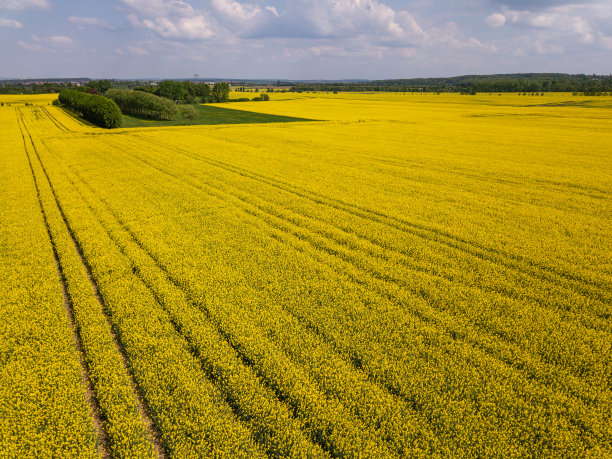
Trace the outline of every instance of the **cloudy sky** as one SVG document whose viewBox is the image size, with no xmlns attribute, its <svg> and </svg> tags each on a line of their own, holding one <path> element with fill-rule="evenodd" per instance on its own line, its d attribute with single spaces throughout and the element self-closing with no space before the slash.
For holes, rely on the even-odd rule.
<svg viewBox="0 0 612 459">
<path fill-rule="evenodd" d="M 431 76 L 447 76 L 476 73 L 543 72 L 591 73 L 608 74 L 612 72 L 612 0 L 581 1 L 521 0 L 128 0 L 0 0 L 0 77 L 43 77 L 186 78 L 198 73 L 201 77 L 297 79 L 393 78 Z"/>
</svg>

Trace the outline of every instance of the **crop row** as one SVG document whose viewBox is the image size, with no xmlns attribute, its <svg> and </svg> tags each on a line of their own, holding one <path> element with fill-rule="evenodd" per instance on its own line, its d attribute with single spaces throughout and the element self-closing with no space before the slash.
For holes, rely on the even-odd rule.
<svg viewBox="0 0 612 459">
<path fill-rule="evenodd" d="M 62 196 L 61 191 L 51 188 L 59 198 L 60 207 L 66 218 L 66 224 L 83 254 L 106 306 L 109 320 L 123 347 L 135 380 L 148 406 L 152 418 L 159 430 L 163 444 L 169 454 L 183 456 L 194 454 L 207 456 L 217 454 L 245 457 L 256 457 L 262 454 L 248 430 L 236 420 L 234 414 L 212 382 L 206 378 L 184 339 L 177 334 L 165 311 L 161 309 L 153 296 L 142 282 L 135 276 L 132 264 L 111 241 L 97 221 L 91 218 L 83 219 L 74 217 L 80 206 Z"/>
<path fill-rule="evenodd" d="M 52 453 L 62 456 L 97 457 L 97 437 L 92 420 L 92 411 L 87 399 L 87 390 L 66 305 L 54 252 L 33 178 L 15 108 L 0 108 L 0 222 L 0 327 L 0 450 L 4 457 L 45 457 Z"/>
<path fill-rule="evenodd" d="M 138 162 L 143 162 L 175 178 L 230 199 L 260 216 L 270 225 L 290 233 L 298 231 L 299 237 L 324 252 L 337 254 L 342 260 L 377 280 L 390 285 L 395 292 L 398 287 L 446 314 L 454 314 L 454 320 L 465 320 L 488 333 L 489 337 L 523 350 L 536 347 L 532 352 L 535 356 L 553 364 L 568 367 L 583 380 L 592 372 L 596 388 L 610 379 L 609 361 L 599 358 L 606 350 L 610 327 L 604 319 L 592 319 L 590 327 L 576 325 L 576 313 L 570 311 L 565 319 L 541 302 L 518 295 L 503 295 L 498 292 L 482 292 L 480 285 L 494 284 L 503 278 L 493 272 L 479 282 L 470 279 L 462 285 L 457 281 L 467 269 L 454 268 L 446 277 L 431 275 L 439 263 L 432 263 L 435 255 L 430 256 L 429 265 L 414 266 L 411 257 L 388 256 L 385 251 L 367 241 L 360 240 L 318 220 L 275 205 L 260 188 L 258 194 L 242 192 L 248 185 L 244 183 L 232 186 L 232 180 L 211 178 L 209 174 L 191 166 L 173 163 L 163 154 L 154 158 L 133 158 Z M 569 336 L 576 342 L 584 342 L 582 360 L 578 360 L 573 350 L 564 355 L 556 352 L 566 352 L 562 344 Z M 576 302 L 595 309 L 597 304 L 605 307 L 600 300 L 589 300 L 561 289 L 555 300 L 563 294 Z M 536 290 L 530 294 L 537 299 L 548 300 Z M 533 335 L 547 336 L 545 341 L 533 341 Z M 418 250 L 428 250 L 427 246 L 421 243 Z M 549 295 L 556 287 L 552 285 L 547 287 Z M 148 147 L 148 151 L 154 152 L 156 147 Z M 515 319 L 511 322 L 507 321 L 509 315 Z M 278 193 L 273 193 L 274 199 L 278 199 Z M 461 298 L 462 302 L 457 304 L 456 298 Z M 162 168 L 170 163 L 172 168 Z M 524 366 L 525 362 L 519 361 L 518 365 Z M 156 162 L 160 157 L 164 162 Z"/>
<path fill-rule="evenodd" d="M 223 310 L 223 314 L 232 313 L 232 317 L 224 318 L 216 311 L 215 318 L 223 323 L 222 327 L 212 319 L 212 308 L 207 315 L 193 299 L 187 300 L 175 284 L 164 277 L 159 267 L 146 266 L 148 256 L 139 255 L 132 241 L 131 246 L 131 261 L 133 268 L 157 296 L 161 307 L 165 308 L 178 333 L 184 336 L 201 362 L 205 371 L 220 386 L 239 417 L 250 424 L 258 439 L 265 447 L 268 454 L 281 457 L 311 455 L 324 455 L 322 448 L 335 455 L 350 455 L 387 456 L 392 455 L 361 422 L 349 413 L 335 398 L 323 393 L 305 372 L 292 366 L 261 333 L 254 329 L 244 327 L 249 323 L 238 319 L 240 311 Z M 118 244 L 127 254 L 130 247 L 124 238 L 123 245 Z M 399 424 L 395 421 L 395 431 L 406 429 L 408 425 Z M 86 219 L 84 214 L 79 220 L 92 220 L 90 213 Z M 262 386 L 260 375 L 264 375 L 266 383 Z M 373 409 L 380 410 L 385 408 L 372 404 Z M 209 324 L 204 321 L 207 316 L 211 316 Z M 228 326 L 234 337 L 228 336 Z M 108 236 L 114 235 L 109 226 Z M 394 406 L 389 402 L 387 411 Z"/>
<path fill-rule="evenodd" d="M 109 451 L 118 456 L 145 457 L 154 457 L 154 436 L 150 433 L 151 421 L 147 418 L 128 367 L 121 345 L 116 336 L 106 315 L 105 306 L 101 300 L 76 243 L 70 233 L 47 176 L 39 161 L 38 152 L 28 132 L 28 137 L 34 177 L 39 185 L 41 204 L 47 220 L 52 241 L 58 254 L 58 261 L 64 278 L 69 305 L 77 330 L 79 345 L 82 347 L 89 377 L 98 407 L 105 420 L 103 428 L 110 440 Z"/>
</svg>

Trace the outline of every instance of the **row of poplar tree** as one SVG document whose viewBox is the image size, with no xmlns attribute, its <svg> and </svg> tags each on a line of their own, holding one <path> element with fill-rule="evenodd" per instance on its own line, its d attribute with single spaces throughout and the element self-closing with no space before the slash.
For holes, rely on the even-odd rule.
<svg viewBox="0 0 612 459">
<path fill-rule="evenodd" d="M 151 94 L 171 100 L 178 104 L 209 103 L 224 102 L 229 100 L 230 88 L 229 84 L 225 82 L 217 82 L 212 86 L 206 83 L 186 81 L 164 80 L 157 84 L 152 84 L 136 86 L 131 89 Z M 97 93 L 103 95 L 110 89 L 113 88 L 113 83 L 109 80 L 95 80 L 89 82 L 86 89 L 90 92 Z"/>
</svg>

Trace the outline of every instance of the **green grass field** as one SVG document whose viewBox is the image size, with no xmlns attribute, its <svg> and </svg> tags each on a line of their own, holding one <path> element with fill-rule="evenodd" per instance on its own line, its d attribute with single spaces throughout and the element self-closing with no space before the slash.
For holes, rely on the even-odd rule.
<svg viewBox="0 0 612 459">
<path fill-rule="evenodd" d="M 123 127 L 129 128 L 136 127 L 153 127 L 168 126 L 191 125 L 243 124 L 252 123 L 266 123 L 285 122 L 308 121 L 303 118 L 297 118 L 289 116 L 272 115 L 235 109 L 224 108 L 208 105 L 192 105 L 196 110 L 197 116 L 191 121 L 184 118 L 180 108 L 175 119 L 171 121 L 159 120 L 154 120 L 126 115 L 123 115 Z"/>
</svg>

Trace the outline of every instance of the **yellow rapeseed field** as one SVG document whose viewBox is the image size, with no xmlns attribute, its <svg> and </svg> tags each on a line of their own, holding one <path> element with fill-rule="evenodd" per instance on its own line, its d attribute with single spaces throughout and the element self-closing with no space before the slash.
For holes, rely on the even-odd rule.
<svg viewBox="0 0 612 459">
<path fill-rule="evenodd" d="M 11 457 L 248 457 L 610 457 L 612 446 L 612 98 L 549 94 L 542 96 L 501 95 L 273 93 L 270 101 L 226 104 L 221 107 L 311 119 L 303 122 L 104 130 L 86 125 L 50 103 L 56 96 L 0 96 L 0 359 L 0 455 Z"/>
</svg>

